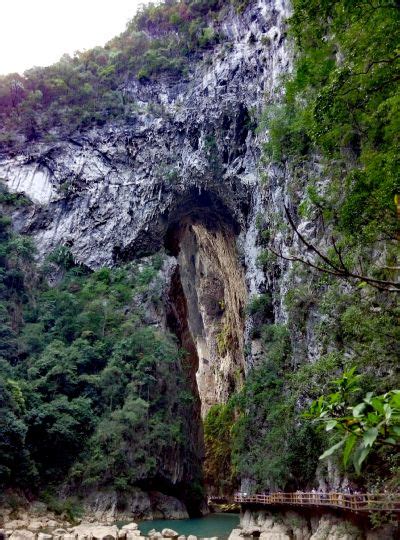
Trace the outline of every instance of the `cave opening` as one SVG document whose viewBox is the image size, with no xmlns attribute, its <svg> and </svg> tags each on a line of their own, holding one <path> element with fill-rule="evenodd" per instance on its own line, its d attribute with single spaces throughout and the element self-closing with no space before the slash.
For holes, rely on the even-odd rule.
<svg viewBox="0 0 400 540">
<path fill-rule="evenodd" d="M 244 270 L 239 259 L 236 242 L 240 227 L 229 211 L 218 198 L 208 192 L 196 193 L 192 192 L 170 211 L 164 242 L 167 253 L 177 258 L 171 278 L 167 302 L 167 326 L 177 337 L 179 344 L 186 352 L 184 367 L 187 371 L 192 393 L 196 403 L 196 418 L 194 418 L 193 435 L 197 440 L 202 460 L 207 451 L 204 447 L 202 422 L 213 405 L 225 403 L 232 394 L 241 386 L 244 376 L 244 313 L 247 297 Z M 219 481 L 225 479 L 215 479 L 215 485 L 205 486 L 209 495 L 219 494 Z"/>
</svg>

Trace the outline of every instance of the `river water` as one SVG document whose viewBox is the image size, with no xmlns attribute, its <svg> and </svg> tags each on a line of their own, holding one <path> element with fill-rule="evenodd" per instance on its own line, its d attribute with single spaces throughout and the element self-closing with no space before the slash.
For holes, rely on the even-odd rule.
<svg viewBox="0 0 400 540">
<path fill-rule="evenodd" d="M 151 520 L 138 523 L 142 535 L 146 536 L 151 529 L 154 529 L 161 532 L 165 528 L 170 528 L 182 535 L 194 535 L 198 537 L 213 537 L 217 536 L 220 539 L 227 539 L 231 531 L 239 525 L 239 514 L 223 513 L 214 513 L 202 518 L 187 519 L 179 520 Z"/>
</svg>

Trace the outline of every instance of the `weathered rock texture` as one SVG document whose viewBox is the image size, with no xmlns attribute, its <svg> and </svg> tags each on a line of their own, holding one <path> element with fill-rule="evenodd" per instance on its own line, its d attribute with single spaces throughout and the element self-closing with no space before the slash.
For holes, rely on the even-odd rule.
<svg viewBox="0 0 400 540">
<path fill-rule="evenodd" d="M 85 497 L 84 511 L 86 520 L 90 519 L 100 523 L 113 523 L 117 520 L 122 521 L 126 521 L 134 519 L 185 519 L 189 517 L 188 512 L 184 504 L 176 498 L 159 492 L 147 492 L 137 489 L 125 497 L 124 502 L 124 508 L 121 508 L 120 502 L 116 493 L 112 490 L 108 491 L 94 492 Z"/>
<path fill-rule="evenodd" d="M 212 404 L 224 402 L 240 384 L 244 368 L 244 313 L 247 297 L 244 272 L 238 261 L 234 232 L 227 224 L 217 221 L 213 224 L 204 224 L 204 220 L 194 221 L 190 219 L 180 222 L 170 241 L 174 243 L 179 267 L 179 275 L 187 307 L 185 315 L 195 351 L 197 385 L 203 417 Z"/>
<path fill-rule="evenodd" d="M 365 521 L 329 512 L 305 512 L 299 513 L 291 510 L 270 512 L 258 510 L 246 510 L 241 517 L 241 527 L 232 531 L 229 540 L 241 540 L 253 538 L 264 540 L 373 540 L 379 539 L 388 540 L 396 538 L 396 528 L 391 526 L 384 526 L 373 531 L 369 530 L 365 527 Z"/>
<path fill-rule="evenodd" d="M 233 7 L 219 28 L 227 39 L 195 65 L 188 79 L 159 77 L 156 81 L 146 83 L 130 80 L 121 90 L 127 100 L 135 103 L 137 112 L 125 124 L 108 124 L 104 127 L 77 133 L 72 137 L 49 144 L 41 143 L 29 146 L 24 154 L 0 160 L 0 173 L 10 190 L 24 192 L 35 204 L 15 215 L 15 227 L 34 236 L 42 257 L 61 244 L 69 246 L 76 260 L 92 268 L 118 264 L 129 259 L 158 251 L 173 233 L 179 231 L 178 243 L 173 250 L 187 304 L 186 346 L 193 349 L 192 361 L 203 415 L 213 403 L 225 400 L 240 383 L 245 368 L 244 347 L 244 310 L 248 288 L 253 294 L 264 280 L 256 267 L 257 250 L 255 220 L 260 200 L 258 164 L 260 145 L 255 131 L 256 121 L 267 99 L 274 103 L 279 95 L 280 75 L 289 70 L 289 58 L 284 38 L 284 21 L 288 10 L 286 0 L 259 0 L 238 16 Z M 235 239 L 239 235 L 241 253 L 239 258 Z"/>
<path fill-rule="evenodd" d="M 251 320 L 245 324 L 244 309 L 248 296 L 268 291 L 273 292 L 274 322 L 284 322 L 287 317 L 282 299 L 290 284 L 288 264 L 280 262 L 274 272 L 264 275 L 257 267 L 258 247 L 257 215 L 261 212 L 268 223 L 284 216 L 283 204 L 299 203 L 301 196 L 290 184 L 288 171 L 269 164 L 266 168 L 269 189 L 263 188 L 258 168 L 261 142 L 254 127 L 265 104 L 278 103 L 282 92 L 281 76 L 291 71 L 290 52 L 285 35 L 285 19 L 289 12 L 289 0 L 256 0 L 240 16 L 232 9 L 219 28 L 228 38 L 196 64 L 187 79 L 160 77 L 154 82 L 128 81 L 122 89 L 126 100 L 135 103 L 136 113 L 126 122 L 80 132 L 66 140 L 31 145 L 20 155 L 0 160 L 0 174 L 11 191 L 25 193 L 35 203 L 14 215 L 16 229 L 33 235 L 42 258 L 59 245 L 68 245 L 77 261 L 92 268 L 115 265 L 166 248 L 171 256 L 165 273 L 166 307 L 158 323 L 172 328 L 187 351 L 193 389 L 203 415 L 213 403 L 225 401 L 231 392 L 240 385 L 243 373 L 257 361 L 260 345 L 251 339 Z M 295 361 L 312 361 L 318 354 L 312 312 L 305 336 L 291 335 Z M 141 502 L 131 508 L 133 514 L 144 512 Z M 115 515 L 111 505 L 97 510 Z M 274 239 L 278 246 L 285 235 L 282 231 Z M 299 228 L 311 235 L 306 223 L 301 223 Z M 170 517 L 166 511 L 153 517 Z M 176 509 L 179 516 L 184 517 L 184 509 Z"/>
</svg>

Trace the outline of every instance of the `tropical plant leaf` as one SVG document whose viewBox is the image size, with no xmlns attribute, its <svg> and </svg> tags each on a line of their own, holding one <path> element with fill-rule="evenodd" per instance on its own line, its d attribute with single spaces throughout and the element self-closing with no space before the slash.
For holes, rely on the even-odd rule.
<svg viewBox="0 0 400 540">
<path fill-rule="evenodd" d="M 362 414 L 363 410 L 365 409 L 366 405 L 365 403 L 361 403 L 352 408 L 353 416 L 357 418 L 359 418 Z"/>
<path fill-rule="evenodd" d="M 368 455 L 370 451 L 370 448 L 367 448 L 362 445 L 360 445 L 354 453 L 353 458 L 353 464 L 357 474 L 360 474 L 361 469 L 361 465 Z"/>
<path fill-rule="evenodd" d="M 331 420 L 327 422 L 326 427 L 326 431 L 330 431 L 335 427 L 337 426 L 338 422 L 337 420 Z"/>
<path fill-rule="evenodd" d="M 343 452 L 343 463 L 344 467 L 348 467 L 347 466 L 349 459 L 351 453 L 357 440 L 357 436 L 355 434 L 351 434 L 346 440 L 345 446 Z"/>
<path fill-rule="evenodd" d="M 321 460 L 322 460 L 328 457 L 333 454 L 333 453 L 344 445 L 345 441 L 344 439 L 343 439 L 325 451 L 319 458 Z"/>
<path fill-rule="evenodd" d="M 379 432 L 377 428 L 376 427 L 372 427 L 365 432 L 363 438 L 363 443 L 365 447 L 372 447 L 373 444 L 378 436 Z"/>
</svg>

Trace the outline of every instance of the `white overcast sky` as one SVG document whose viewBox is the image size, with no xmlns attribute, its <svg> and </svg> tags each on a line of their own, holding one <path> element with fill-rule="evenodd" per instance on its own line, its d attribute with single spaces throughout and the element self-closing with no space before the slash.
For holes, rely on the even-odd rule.
<svg viewBox="0 0 400 540">
<path fill-rule="evenodd" d="M 133 17 L 139 5 L 148 2 L 144 0 L 0 0 L 0 75 L 12 72 L 21 72 L 33 66 L 45 66 L 54 63 L 65 53 L 73 54 L 77 50 L 88 49 L 97 45 L 103 45 L 114 36 L 120 34 L 125 28 L 127 21 Z"/>
</svg>

